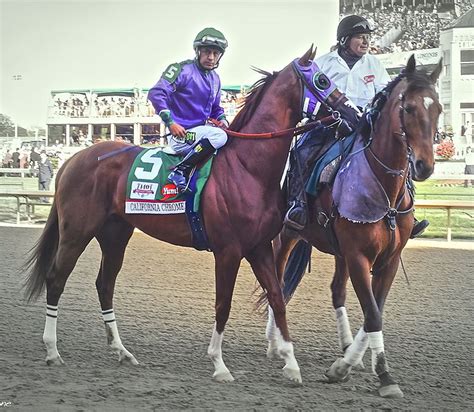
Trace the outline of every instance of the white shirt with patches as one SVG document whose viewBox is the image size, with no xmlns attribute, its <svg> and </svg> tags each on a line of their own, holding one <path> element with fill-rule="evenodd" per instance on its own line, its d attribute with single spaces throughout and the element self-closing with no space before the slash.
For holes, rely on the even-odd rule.
<svg viewBox="0 0 474 412">
<path fill-rule="evenodd" d="M 350 69 L 345 61 L 339 55 L 336 50 L 320 57 L 314 60 L 321 70 L 336 84 L 340 91 L 346 94 L 356 105 L 364 108 L 372 100 L 376 93 L 383 89 L 391 79 L 386 70 L 377 58 L 368 54 L 365 55 Z"/>
</svg>

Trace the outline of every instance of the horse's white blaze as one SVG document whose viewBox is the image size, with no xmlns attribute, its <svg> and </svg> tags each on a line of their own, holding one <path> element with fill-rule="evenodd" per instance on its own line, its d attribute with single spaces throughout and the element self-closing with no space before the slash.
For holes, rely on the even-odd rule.
<svg viewBox="0 0 474 412">
<path fill-rule="evenodd" d="M 428 110 L 430 106 L 434 103 L 434 100 L 430 97 L 425 96 L 424 98 L 423 96 L 423 103 L 426 110 Z"/>
<path fill-rule="evenodd" d="M 336 322 L 339 342 L 339 344 L 342 351 L 353 343 L 353 339 L 351 330 L 346 309 L 344 306 L 342 306 L 336 309 Z"/>
<path fill-rule="evenodd" d="M 45 326 L 43 336 L 43 341 L 46 347 L 47 352 L 46 361 L 61 358 L 57 349 L 57 324 L 58 306 L 47 305 Z"/>
<path fill-rule="evenodd" d="M 364 354 L 369 344 L 367 333 L 363 329 L 363 327 L 361 327 L 355 337 L 354 341 L 345 352 L 343 360 L 349 365 L 354 366 L 361 362 Z"/>
<path fill-rule="evenodd" d="M 207 352 L 213 363 L 215 368 L 214 377 L 220 376 L 227 375 L 227 374 L 231 376 L 229 371 L 224 362 L 222 356 L 222 345 L 224 333 L 219 334 L 216 329 L 216 325 L 215 323 L 210 343 L 208 347 L 208 351 Z"/>
<path fill-rule="evenodd" d="M 376 373 L 375 369 L 377 362 L 377 358 L 379 354 L 384 352 L 384 343 L 383 334 L 381 330 L 376 332 L 370 332 L 366 335 L 368 335 L 368 342 L 371 349 L 372 361 L 372 370 L 375 375 Z"/>
</svg>

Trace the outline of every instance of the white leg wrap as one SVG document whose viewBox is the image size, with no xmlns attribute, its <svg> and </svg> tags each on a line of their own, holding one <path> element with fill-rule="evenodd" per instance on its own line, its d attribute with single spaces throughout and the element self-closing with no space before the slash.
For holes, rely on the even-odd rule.
<svg viewBox="0 0 474 412">
<path fill-rule="evenodd" d="M 369 342 L 367 334 L 362 327 L 359 330 L 352 344 L 348 348 L 345 352 L 343 360 L 349 365 L 354 366 L 361 362 L 364 354 L 367 349 Z"/>
<path fill-rule="evenodd" d="M 215 323 L 210 343 L 207 352 L 213 363 L 215 368 L 215 373 L 214 371 L 213 377 L 220 381 L 232 381 L 233 378 L 225 364 L 222 357 L 222 344 L 224 335 L 223 333 L 219 334 L 216 329 L 216 325 Z"/>
<path fill-rule="evenodd" d="M 51 361 L 51 360 L 60 358 L 57 348 L 57 326 L 58 306 L 47 305 L 45 326 L 43 336 L 43 341 L 46 347 L 47 353 L 46 362 Z"/>
<path fill-rule="evenodd" d="M 341 350 L 343 351 L 353 343 L 353 339 L 347 314 L 346 310 L 347 309 L 343 306 L 336 309 L 336 320 L 339 343 Z"/>
<path fill-rule="evenodd" d="M 372 370 L 374 374 L 376 374 L 375 367 L 376 369 L 377 359 L 378 355 L 384 352 L 384 345 L 383 334 L 381 330 L 376 332 L 370 332 L 366 335 L 368 335 L 369 347 L 371 348 L 372 362 Z M 386 366 L 386 367 L 388 371 L 388 366 Z"/>
</svg>

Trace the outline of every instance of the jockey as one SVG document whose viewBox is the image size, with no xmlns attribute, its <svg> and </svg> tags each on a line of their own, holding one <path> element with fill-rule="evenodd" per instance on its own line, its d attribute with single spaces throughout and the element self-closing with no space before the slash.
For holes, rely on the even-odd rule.
<svg viewBox="0 0 474 412">
<path fill-rule="evenodd" d="M 391 80 L 386 70 L 375 56 L 368 54 L 371 34 L 374 30 L 371 25 L 365 18 L 355 15 L 350 15 L 343 18 L 340 22 L 337 29 L 337 42 L 336 49 L 320 57 L 315 60 L 320 69 L 333 81 L 340 90 L 362 110 L 371 102 L 375 95 L 385 87 Z M 285 217 L 285 224 L 292 229 L 301 230 L 307 223 L 307 212 L 302 193 L 304 183 L 292 182 L 290 174 L 290 185 L 296 186 L 298 194 L 290 189 L 290 208 Z M 419 222 L 415 219 L 415 224 L 411 233 L 412 238 L 422 233 L 430 223 L 426 219 Z M 321 132 L 315 131 L 313 136 L 321 140 L 321 136 L 316 136 Z"/>
<path fill-rule="evenodd" d="M 188 191 L 189 176 L 194 167 L 206 159 L 227 142 L 227 134 L 223 129 L 229 126 L 220 102 L 221 86 L 220 78 L 214 69 L 218 67 L 221 58 L 227 48 L 228 42 L 221 32 L 213 28 L 205 28 L 196 35 L 193 45 L 196 54 L 194 59 L 172 64 L 164 71 L 159 81 L 149 90 L 148 97 L 156 111 L 168 128 L 172 136 L 169 143 L 172 148 L 179 154 L 185 155 L 184 159 L 175 167 L 168 177 L 169 181 L 175 184 L 180 192 Z M 209 118 L 218 119 L 220 128 L 205 124 Z"/>
</svg>

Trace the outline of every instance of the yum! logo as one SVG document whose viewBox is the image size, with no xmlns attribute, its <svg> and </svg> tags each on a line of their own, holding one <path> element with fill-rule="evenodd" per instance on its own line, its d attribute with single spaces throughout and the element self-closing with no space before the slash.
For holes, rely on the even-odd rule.
<svg viewBox="0 0 474 412">
<path fill-rule="evenodd" d="M 162 196 L 162 200 L 164 201 L 168 200 L 173 197 L 177 196 L 179 193 L 178 189 L 174 184 L 170 183 L 165 185 L 164 185 L 161 191 Z"/>
</svg>

